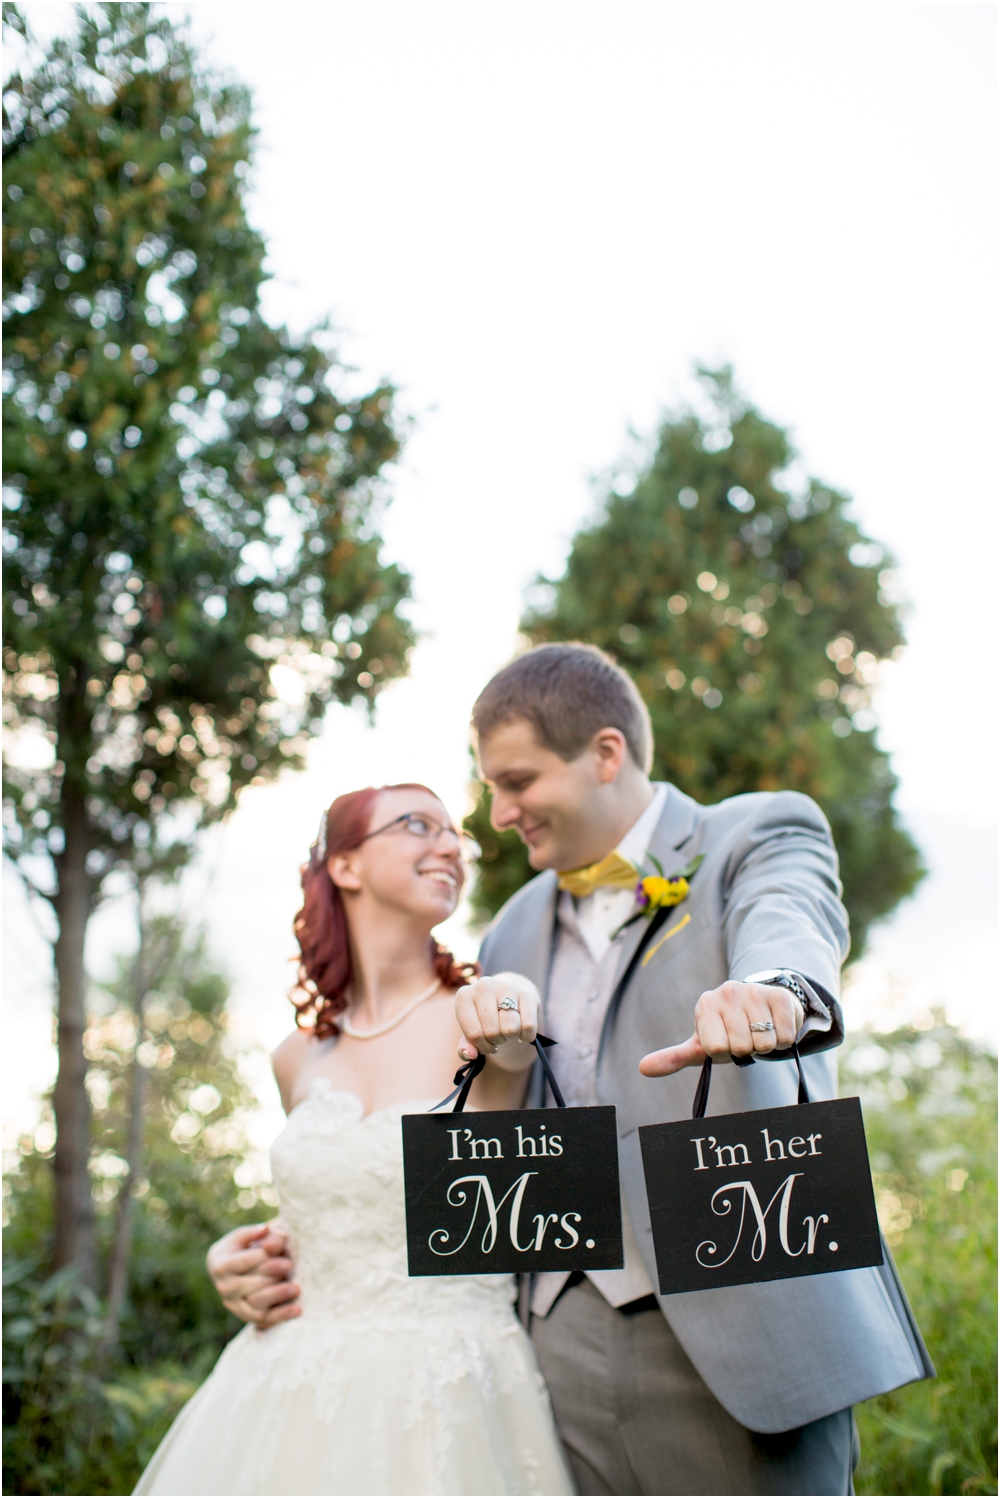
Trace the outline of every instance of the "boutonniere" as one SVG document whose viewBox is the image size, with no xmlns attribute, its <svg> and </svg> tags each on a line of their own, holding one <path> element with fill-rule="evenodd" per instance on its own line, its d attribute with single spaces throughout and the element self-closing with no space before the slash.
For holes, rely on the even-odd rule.
<svg viewBox="0 0 1000 1498">
<path fill-rule="evenodd" d="M 690 882 L 706 855 L 700 853 L 684 869 L 673 875 L 666 876 L 659 861 L 650 854 L 649 861 L 655 868 L 656 873 L 640 877 L 635 890 L 635 898 L 638 909 L 613 932 L 612 939 L 641 918 L 650 919 L 656 911 L 678 905 L 687 897 L 690 887 Z"/>
</svg>

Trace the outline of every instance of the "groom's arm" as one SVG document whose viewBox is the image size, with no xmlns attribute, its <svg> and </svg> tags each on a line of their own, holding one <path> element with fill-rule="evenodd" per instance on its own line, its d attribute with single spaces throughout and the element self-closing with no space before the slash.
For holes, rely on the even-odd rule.
<svg viewBox="0 0 1000 1498">
<path fill-rule="evenodd" d="M 279 1218 L 270 1223 L 235 1229 L 212 1245 L 206 1257 L 206 1266 L 223 1304 L 240 1319 L 265 1330 L 281 1321 L 300 1315 L 299 1287 L 292 1278 L 294 1267 L 288 1236 Z"/>
<path fill-rule="evenodd" d="M 848 917 L 842 902 L 837 855 L 829 825 L 820 808 L 809 798 L 796 792 L 783 792 L 764 798 L 736 841 L 726 866 L 723 924 L 731 978 L 745 981 L 748 975 L 784 970 L 803 976 L 828 1006 L 838 1000 L 841 967 L 850 947 Z"/>
<path fill-rule="evenodd" d="M 751 1056 L 763 1060 L 787 1050 L 796 1039 L 803 1055 L 842 1043 L 843 1021 L 837 998 L 840 966 L 849 948 L 847 915 L 841 902 L 836 852 L 825 816 L 808 797 L 789 792 L 761 798 L 735 838 L 723 875 L 723 926 L 731 978 L 718 988 L 702 994 L 695 1005 L 695 1032 L 687 1042 L 644 1057 L 639 1067 L 646 1076 L 663 1076 L 710 1057 L 718 1062 Z M 771 1030 L 750 1029 L 768 1023 Z"/>
</svg>

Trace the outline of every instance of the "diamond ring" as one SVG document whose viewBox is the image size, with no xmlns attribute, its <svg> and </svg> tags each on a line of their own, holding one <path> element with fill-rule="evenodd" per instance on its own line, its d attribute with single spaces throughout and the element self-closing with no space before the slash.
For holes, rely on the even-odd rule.
<svg viewBox="0 0 1000 1498">
<path fill-rule="evenodd" d="M 768 1032 L 774 1030 L 774 1026 L 773 1021 L 769 1020 L 764 1022 L 751 1022 L 749 1027 L 752 1032 Z"/>
<path fill-rule="evenodd" d="M 519 1012 L 519 1005 L 516 999 L 507 996 L 500 1000 L 498 1006 L 499 1010 L 505 1010 Z"/>
</svg>

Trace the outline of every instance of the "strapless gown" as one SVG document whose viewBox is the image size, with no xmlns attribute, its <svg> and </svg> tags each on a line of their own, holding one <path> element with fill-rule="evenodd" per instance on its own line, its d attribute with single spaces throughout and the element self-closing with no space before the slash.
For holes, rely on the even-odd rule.
<svg viewBox="0 0 1000 1498">
<path fill-rule="evenodd" d="M 227 1346 L 209 1378 L 181 1412 L 151 1460 L 134 1492 L 169 1495 L 429 1494 L 568 1494 L 573 1492 L 531 1345 L 513 1310 L 514 1284 L 511 1276 L 407 1277 L 400 1117 L 431 1105 L 414 1101 L 364 1116 L 360 1100 L 320 1079 L 295 1109 L 272 1149 L 272 1171 L 294 1246 L 303 1314 L 262 1333 L 248 1326 Z"/>
</svg>

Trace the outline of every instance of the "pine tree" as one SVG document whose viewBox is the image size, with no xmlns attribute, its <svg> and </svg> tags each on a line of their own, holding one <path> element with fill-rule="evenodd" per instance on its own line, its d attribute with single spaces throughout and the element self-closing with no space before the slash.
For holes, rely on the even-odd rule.
<svg viewBox="0 0 1000 1498">
<path fill-rule="evenodd" d="M 407 576 L 379 559 L 380 474 L 399 450 L 391 387 L 355 394 L 321 330 L 300 339 L 264 322 L 259 304 L 265 246 L 247 220 L 244 198 L 253 137 L 246 90 L 207 75 L 170 19 L 148 4 L 111 4 L 78 12 L 76 36 L 55 42 L 33 70 L 8 80 L 5 94 L 4 307 L 5 554 L 5 712 L 14 750 L 6 779 L 6 847 L 26 871 L 48 864 L 50 879 L 34 878 L 57 915 L 58 1046 L 55 1265 L 75 1263 L 86 1280 L 94 1276 L 94 1225 L 89 1181 L 83 961 L 86 925 L 109 872 L 132 863 L 167 818 L 174 839 L 188 846 L 198 827 L 232 809 L 241 788 L 296 766 L 329 701 L 373 700 L 382 684 L 403 672 L 413 630 L 397 611 L 410 589 Z"/>
<path fill-rule="evenodd" d="M 651 712 L 655 745 L 654 777 L 668 779 L 704 804 L 749 791 L 795 789 L 814 797 L 832 822 L 857 957 L 871 925 L 912 891 L 922 874 L 919 855 L 891 804 L 897 780 L 877 740 L 870 700 L 881 662 L 902 648 L 903 636 L 892 592 L 891 559 L 850 519 L 848 496 L 802 473 L 788 435 L 737 393 L 729 370 L 702 371 L 703 406 L 674 415 L 662 426 L 655 455 L 637 480 L 616 483 L 594 523 L 576 534 L 562 579 L 539 583 L 540 600 L 521 623 L 531 642 L 580 639 L 612 652 L 635 680 Z M 482 798 L 469 828 L 498 851 L 481 865 L 478 897 L 481 910 L 495 909 L 528 868 L 522 851 L 485 830 Z"/>
</svg>

